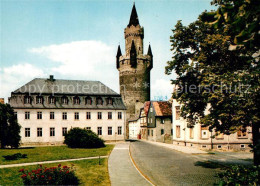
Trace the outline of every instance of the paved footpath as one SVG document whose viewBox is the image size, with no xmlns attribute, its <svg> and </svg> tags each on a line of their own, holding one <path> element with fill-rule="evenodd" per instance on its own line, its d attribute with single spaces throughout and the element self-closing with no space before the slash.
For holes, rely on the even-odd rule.
<svg viewBox="0 0 260 186">
<path fill-rule="evenodd" d="M 42 164 L 57 163 L 61 162 L 76 161 L 85 160 L 92 159 L 107 158 L 109 157 L 107 156 L 95 156 L 97 157 L 92 157 L 80 158 L 72 159 L 58 160 L 46 161 L 38 162 L 22 163 L 16 164 L 0 165 L 0 169 L 3 168 L 17 167 L 24 166 L 35 165 Z"/>
<path fill-rule="evenodd" d="M 138 186 L 138 185 L 142 186 L 146 186 L 151 185 L 138 171 L 135 167 L 131 160 L 129 153 L 129 147 L 130 143 L 128 142 L 124 142 L 120 143 L 117 143 L 109 157 L 108 164 L 109 173 L 112 186 Z"/>
</svg>

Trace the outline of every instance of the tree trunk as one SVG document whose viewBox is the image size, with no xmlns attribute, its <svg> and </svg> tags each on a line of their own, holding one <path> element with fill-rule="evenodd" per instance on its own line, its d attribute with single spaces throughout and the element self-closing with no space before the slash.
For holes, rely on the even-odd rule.
<svg viewBox="0 0 260 186">
<path fill-rule="evenodd" d="M 253 156 L 254 160 L 254 165 L 256 166 L 260 165 L 260 132 L 259 123 L 254 123 L 252 126 L 253 142 L 253 146 L 254 158 Z"/>
</svg>

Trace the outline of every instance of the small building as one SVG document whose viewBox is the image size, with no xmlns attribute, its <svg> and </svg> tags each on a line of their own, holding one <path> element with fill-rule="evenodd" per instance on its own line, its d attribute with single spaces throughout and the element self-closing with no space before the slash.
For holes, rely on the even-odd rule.
<svg viewBox="0 0 260 186">
<path fill-rule="evenodd" d="M 141 134 L 140 127 L 140 120 L 139 116 L 135 116 L 137 117 L 131 118 L 128 120 L 129 126 L 129 139 L 138 139 L 138 135 Z"/>
<path fill-rule="evenodd" d="M 187 121 L 181 117 L 181 105 L 174 99 L 172 104 L 173 130 L 173 144 L 187 146 L 191 146 L 196 147 L 202 149 L 210 149 L 233 150 L 248 150 L 250 149 L 249 145 L 252 144 L 252 138 L 251 127 L 245 128 L 247 129 L 242 129 L 235 133 L 228 135 L 226 135 L 215 132 L 215 130 L 210 131 L 209 128 L 199 124 L 194 125 L 193 127 L 189 127 Z M 208 108 L 205 112 L 206 113 L 208 112 Z"/>
<path fill-rule="evenodd" d="M 21 144 L 58 144 L 63 143 L 65 134 L 72 128 L 76 127 L 85 128 L 96 133 L 102 138 L 107 141 L 111 141 L 124 140 L 125 128 L 125 114 L 126 108 L 120 95 L 103 84 L 98 81 L 59 80 L 50 75 L 49 79 L 38 78 L 34 79 L 13 92 L 12 91 L 11 96 L 9 99 L 9 104 L 13 107 L 19 123 L 22 126 L 21 131 Z"/>
<path fill-rule="evenodd" d="M 172 114 L 171 103 L 167 101 L 148 101 L 144 103 L 144 108 L 141 109 L 140 115 L 140 119 L 141 137 L 143 139 L 151 141 L 168 143 L 172 143 Z"/>
</svg>

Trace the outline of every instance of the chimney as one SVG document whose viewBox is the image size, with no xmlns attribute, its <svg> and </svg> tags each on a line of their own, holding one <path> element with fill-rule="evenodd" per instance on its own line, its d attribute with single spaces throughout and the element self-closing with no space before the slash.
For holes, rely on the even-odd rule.
<svg viewBox="0 0 260 186">
<path fill-rule="evenodd" d="M 5 104 L 4 99 L 5 98 L 0 98 L 0 102 L 1 104 Z"/>
<path fill-rule="evenodd" d="M 52 76 L 51 74 L 48 80 L 53 82 L 54 81 L 55 81 L 53 74 Z"/>
</svg>

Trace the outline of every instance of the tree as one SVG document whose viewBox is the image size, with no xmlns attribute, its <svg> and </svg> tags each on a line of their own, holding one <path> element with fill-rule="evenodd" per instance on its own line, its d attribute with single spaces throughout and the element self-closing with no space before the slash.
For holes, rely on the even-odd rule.
<svg viewBox="0 0 260 186">
<path fill-rule="evenodd" d="M 259 165 L 260 158 L 259 145 L 259 125 L 260 115 L 259 110 L 260 106 L 259 75 L 259 39 L 259 28 L 256 32 L 255 23 L 259 26 L 259 2 L 257 6 L 255 1 L 245 0 L 221 0 L 213 3 L 219 7 L 216 11 L 208 12 L 203 12 L 196 21 L 187 26 L 183 26 L 180 20 L 173 30 L 173 34 L 170 38 L 173 54 L 173 61 L 168 61 L 165 71 L 168 76 L 174 70 L 177 75 L 177 79 L 172 82 L 177 85 L 177 90 L 173 95 L 182 105 L 182 117 L 186 118 L 188 122 L 191 126 L 199 122 L 206 126 L 209 126 L 210 130 L 214 129 L 222 133 L 229 134 L 238 130 L 242 127 L 252 126 L 253 130 L 254 161 L 255 165 Z M 209 114 L 205 114 L 205 109 L 209 106 Z M 244 14 L 240 14 L 243 9 Z"/>
<path fill-rule="evenodd" d="M 20 144 L 20 138 L 21 140 L 20 131 L 21 127 L 18 123 L 16 117 L 12 108 L 9 104 L 1 104 L 0 102 L 0 134 L 1 134 L 0 138 L 1 148 L 5 148 L 5 147 L 9 146 L 12 148 L 18 148 Z"/>
</svg>

